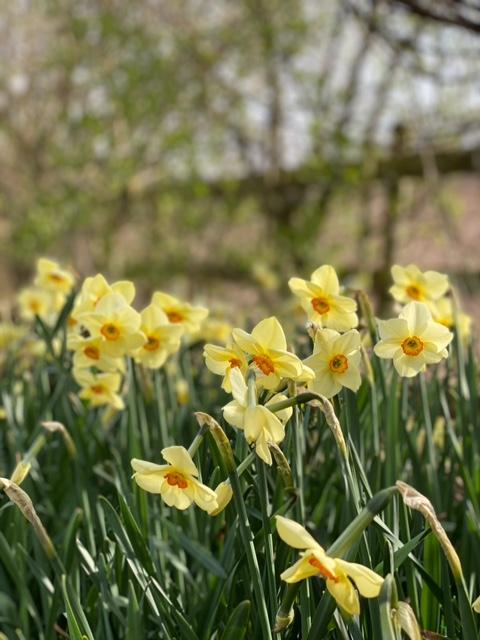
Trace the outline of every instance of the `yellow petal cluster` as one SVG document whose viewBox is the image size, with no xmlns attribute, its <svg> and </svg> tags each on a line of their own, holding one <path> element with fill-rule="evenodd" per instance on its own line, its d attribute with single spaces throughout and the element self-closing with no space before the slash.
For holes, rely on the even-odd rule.
<svg viewBox="0 0 480 640">
<path fill-rule="evenodd" d="M 37 263 L 33 286 L 28 286 L 20 291 L 17 300 L 20 316 L 24 320 L 28 322 L 32 321 L 38 316 L 46 325 L 53 325 L 64 305 L 67 297 L 73 288 L 74 284 L 74 277 L 71 272 L 61 267 L 57 262 L 44 258 L 40 258 Z"/>
<path fill-rule="evenodd" d="M 212 344 L 205 344 L 203 354 L 205 359 L 205 363 L 208 369 L 214 374 L 223 376 L 222 387 L 226 392 L 231 393 L 231 385 L 230 378 L 232 369 L 239 368 L 244 376 L 247 370 L 248 364 L 246 357 L 242 350 L 230 339 L 225 347 Z"/>
<path fill-rule="evenodd" d="M 162 309 L 168 318 L 169 322 L 183 327 L 186 333 L 192 334 L 198 332 L 203 322 L 207 317 L 209 313 L 208 309 L 200 306 L 194 306 L 171 295 L 164 292 L 158 291 L 153 294 L 152 299 L 152 304 Z"/>
<path fill-rule="evenodd" d="M 151 304 L 142 311 L 140 315 L 140 329 L 146 339 L 142 345 L 134 352 L 134 357 L 136 361 L 151 369 L 156 369 L 162 367 L 169 355 L 173 354 L 180 348 L 181 338 L 184 332 L 184 327 L 180 325 L 171 324 L 167 316 L 161 308 L 153 304 Z"/>
<path fill-rule="evenodd" d="M 273 443 L 277 444 L 283 441 L 285 434 L 285 424 L 292 415 L 292 408 L 287 408 L 274 414 L 268 407 L 274 404 L 286 400 L 286 396 L 279 394 L 274 395 L 265 405 L 249 405 L 247 385 L 240 370 L 236 368 L 231 371 L 230 379 L 232 392 L 234 399 L 223 408 L 223 414 L 226 421 L 231 425 L 243 431 L 248 444 L 254 444 L 257 455 L 268 465 L 272 465 L 272 457 L 268 444 Z"/>
<path fill-rule="evenodd" d="M 131 464 L 134 471 L 134 478 L 139 487 L 150 493 L 160 494 L 164 502 L 169 506 L 183 510 L 189 507 L 193 502 L 202 509 L 208 512 L 213 512 L 218 508 L 217 493 L 202 483 L 198 479 L 199 472 L 188 451 L 182 446 L 171 446 L 164 448 L 161 452 L 162 456 L 167 463 L 162 465 L 137 459 L 132 459 Z"/>
<path fill-rule="evenodd" d="M 394 283 L 389 290 L 394 299 L 403 304 L 406 304 L 412 301 L 423 302 L 429 306 L 446 294 L 449 287 L 449 281 L 447 275 L 434 271 L 428 271 L 422 272 L 415 264 L 411 264 L 406 267 L 398 265 L 393 265 L 391 269 L 391 273 Z"/>
<path fill-rule="evenodd" d="M 359 369 L 361 357 L 361 338 L 358 331 L 354 329 L 342 334 L 330 329 L 319 329 L 315 335 L 313 355 L 303 361 L 316 373 L 313 381 L 308 383 L 308 387 L 320 394 L 330 398 L 337 394 L 342 387 L 346 387 L 356 392 L 361 384 L 361 377 Z"/>
<path fill-rule="evenodd" d="M 427 364 L 436 364 L 448 355 L 447 347 L 454 335 L 443 325 L 433 320 L 429 308 L 421 302 L 411 302 L 404 307 L 398 318 L 383 321 L 379 321 L 379 331 L 381 340 L 375 345 L 374 350 L 377 356 L 381 358 L 392 358 L 395 368 L 400 376 L 407 377 L 412 377 L 425 370 Z"/>
<path fill-rule="evenodd" d="M 364 597 L 373 598 L 379 595 L 383 582 L 383 578 L 370 569 L 360 564 L 349 562 L 339 558 L 330 557 L 311 535 L 299 524 L 292 520 L 281 516 L 276 516 L 276 525 L 279 536 L 285 543 L 294 548 L 303 550 L 298 561 L 280 575 L 281 579 L 288 583 L 293 583 L 314 576 L 323 577 L 326 581 L 326 587 L 337 603 L 345 612 L 351 615 L 358 615 L 360 611 L 358 592 Z"/>
<path fill-rule="evenodd" d="M 250 357 L 251 365 L 255 370 L 259 387 L 270 390 L 276 389 L 283 377 L 295 380 L 305 375 L 305 368 L 300 359 L 288 351 L 284 332 L 277 318 L 273 316 L 259 322 L 250 333 L 238 328 L 234 329 L 232 333 L 236 345 Z"/>
<path fill-rule="evenodd" d="M 290 278 L 288 284 L 291 290 L 298 298 L 309 319 L 320 326 L 343 332 L 358 326 L 358 318 L 356 313 L 357 305 L 353 299 L 340 294 L 340 287 L 338 277 L 334 268 L 330 265 L 324 265 L 312 272 L 310 281 L 296 277 Z"/>
</svg>

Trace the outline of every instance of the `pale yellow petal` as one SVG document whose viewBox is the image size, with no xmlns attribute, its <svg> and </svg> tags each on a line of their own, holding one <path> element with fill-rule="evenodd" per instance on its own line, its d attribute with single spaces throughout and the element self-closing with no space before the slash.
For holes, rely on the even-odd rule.
<svg viewBox="0 0 480 640">
<path fill-rule="evenodd" d="M 350 562 L 336 558 L 335 560 L 337 567 L 353 580 L 358 590 L 362 596 L 369 598 L 377 597 L 383 584 L 384 579 L 372 570 L 360 564 Z"/>
<path fill-rule="evenodd" d="M 278 515 L 275 517 L 277 532 L 281 539 L 288 545 L 297 549 L 315 549 L 323 552 L 322 548 L 308 531 L 303 526 L 296 522 L 283 516 Z M 314 573 L 318 573 L 317 569 Z"/>
<path fill-rule="evenodd" d="M 317 285 L 322 288 L 323 291 L 331 295 L 338 295 L 339 291 L 339 284 L 338 277 L 334 268 L 330 265 L 323 265 L 315 270 L 311 275 L 311 280 Z"/>
<path fill-rule="evenodd" d="M 341 576 L 336 581 L 329 579 L 326 582 L 327 589 L 336 601 L 339 606 L 350 615 L 358 615 L 360 612 L 360 605 L 357 591 L 355 589 L 352 584 L 346 576 Z"/>
<path fill-rule="evenodd" d="M 265 349 L 272 350 L 272 349 L 285 351 L 287 347 L 285 335 L 283 329 L 275 315 L 259 322 L 252 331 L 252 338 Z"/>
<path fill-rule="evenodd" d="M 198 476 L 198 471 L 190 455 L 185 447 L 176 445 L 162 449 L 161 453 L 164 459 L 176 469 L 188 475 L 196 477 Z"/>
</svg>

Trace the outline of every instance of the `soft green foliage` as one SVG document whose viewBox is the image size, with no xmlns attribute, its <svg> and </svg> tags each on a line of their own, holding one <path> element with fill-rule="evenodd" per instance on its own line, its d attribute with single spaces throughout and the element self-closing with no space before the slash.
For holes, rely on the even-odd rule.
<svg viewBox="0 0 480 640">
<path fill-rule="evenodd" d="M 447 364 L 410 381 L 394 376 L 388 364 L 372 355 L 373 375 L 364 381 L 357 395 L 343 389 L 334 404 L 347 443 L 348 457 L 344 456 L 321 408 L 314 403 L 296 406 L 281 448 L 292 469 L 293 488 L 284 462 L 277 455 L 271 468 L 258 459 L 240 473 L 226 466 L 214 435 L 207 432 L 194 456 L 204 482 L 213 487 L 230 475 L 235 497 L 223 513 L 213 518 L 194 506 L 183 512 L 166 507 L 159 496 L 145 494 L 131 479 L 130 458 L 137 457 L 160 463 L 160 449 L 175 443 L 188 447 L 200 430 L 192 411 L 207 411 L 222 424 L 220 408 L 226 401 L 215 378 L 204 367 L 198 345 L 182 348 L 176 369 L 169 367 L 153 374 L 130 365 L 125 411 L 106 422 L 102 412 L 89 410 L 77 400 L 66 352 L 38 360 L 31 370 L 22 372 L 12 363 L 5 365 L 1 383 L 2 403 L 7 416 L 0 424 L 0 476 L 8 477 L 42 431 L 41 420 L 62 421 L 76 445 L 77 455 L 70 458 L 60 434 L 49 434 L 23 484 L 57 551 L 51 559 L 45 554 L 30 524 L 4 493 L 0 494 L 0 630 L 10 639 L 71 637 L 75 638 L 197 640 L 335 638 L 400 638 L 396 600 L 408 600 L 422 629 L 453 638 L 477 638 L 476 624 L 469 603 L 476 595 L 480 559 L 477 364 L 471 348 L 465 354 L 456 340 Z M 314 578 L 289 587 L 278 578 L 298 555 L 277 538 L 273 516 L 277 512 L 306 525 L 330 554 L 367 565 L 388 578 L 378 599 L 362 599 L 360 618 L 341 617 L 321 578 Z M 398 478 L 406 481 L 430 499 L 462 561 L 464 578 L 452 574 L 441 546 L 419 513 L 408 509 L 392 486 Z M 244 436 L 223 424 L 232 445 L 236 466 L 248 457 Z M 270 632 L 283 599 L 286 617 L 293 602 L 294 621 L 281 632 Z M 189 382 L 189 405 L 179 405 L 174 390 L 178 375 Z M 42 337 L 50 343 L 53 335 L 46 329 Z M 57 326 L 58 338 L 63 336 L 64 326 Z"/>
</svg>

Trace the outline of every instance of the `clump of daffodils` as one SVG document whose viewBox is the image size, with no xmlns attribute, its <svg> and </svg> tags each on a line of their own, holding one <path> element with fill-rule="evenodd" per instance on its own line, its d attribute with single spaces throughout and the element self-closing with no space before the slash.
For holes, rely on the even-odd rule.
<svg viewBox="0 0 480 640">
<path fill-rule="evenodd" d="M 125 406 L 120 394 L 126 365 L 126 358 L 130 358 L 147 369 L 160 369 L 169 358 L 179 350 L 182 338 L 187 332 L 199 330 L 197 324 L 205 318 L 209 311 L 201 307 L 195 307 L 161 292 L 154 293 L 150 304 L 139 313 L 132 305 L 135 295 L 135 285 L 129 281 L 118 281 L 110 285 L 102 274 L 85 279 L 75 303 L 69 322 L 68 346 L 73 352 L 73 375 L 81 387 L 80 397 L 89 401 L 95 407 L 106 405 L 118 410 Z"/>
<path fill-rule="evenodd" d="M 47 325 L 53 325 L 57 318 L 74 286 L 75 280 L 73 273 L 61 267 L 57 262 L 41 257 L 37 262 L 33 285 L 26 287 L 19 292 L 17 299 L 20 317 L 25 321 L 32 322 L 37 316 Z"/>
</svg>

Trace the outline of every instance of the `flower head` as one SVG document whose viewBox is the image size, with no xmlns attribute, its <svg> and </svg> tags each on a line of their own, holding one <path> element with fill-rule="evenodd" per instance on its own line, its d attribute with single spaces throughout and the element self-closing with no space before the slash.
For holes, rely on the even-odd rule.
<svg viewBox="0 0 480 640">
<path fill-rule="evenodd" d="M 203 355 L 205 359 L 205 363 L 208 369 L 214 374 L 224 376 L 221 387 L 230 394 L 231 390 L 230 376 L 233 369 L 239 368 L 244 376 L 247 370 L 248 365 L 247 360 L 244 354 L 238 346 L 234 342 L 230 341 L 225 348 L 212 344 L 205 344 Z"/>
<path fill-rule="evenodd" d="M 74 369 L 77 370 L 84 368 L 94 367 L 101 371 L 107 372 L 124 371 L 125 365 L 123 359 L 114 357 L 108 354 L 105 350 L 106 341 L 101 336 L 84 338 L 80 335 L 71 334 L 68 338 L 67 344 L 68 348 L 74 351 L 73 362 Z"/>
<path fill-rule="evenodd" d="M 406 377 L 412 377 L 425 369 L 427 364 L 434 364 L 439 362 L 448 355 L 447 347 L 454 335 L 443 325 L 432 320 L 431 312 L 425 304 L 418 302 L 412 302 L 405 306 L 398 318 L 379 322 L 379 331 L 381 339 L 374 347 L 375 354 L 382 358 L 393 358 L 393 363 L 399 375 Z"/>
<path fill-rule="evenodd" d="M 268 407 L 278 402 L 286 400 L 286 396 L 279 394 L 274 395 L 265 406 L 259 405 L 249 406 L 247 398 L 248 394 L 248 389 L 240 370 L 236 368 L 231 372 L 230 381 L 234 399 L 223 408 L 224 417 L 227 422 L 233 426 L 244 431 L 245 437 L 249 445 L 254 443 L 257 455 L 265 462 L 271 466 L 273 460 L 267 443 L 271 442 L 277 444 L 284 440 L 285 433 L 284 425 L 292 415 L 292 408 L 287 408 L 274 414 Z"/>
<path fill-rule="evenodd" d="M 93 407 L 108 405 L 116 409 L 120 410 L 124 408 L 124 404 L 122 399 L 118 394 L 121 383 L 121 375 L 118 373 L 104 373 L 94 374 L 88 369 L 74 369 L 73 374 L 75 379 L 82 388 L 79 394 L 80 398 L 88 400 Z"/>
<path fill-rule="evenodd" d="M 66 295 L 68 295 L 74 284 L 74 277 L 72 273 L 61 268 L 59 264 L 51 260 L 44 258 L 40 258 L 37 263 L 37 273 L 34 282 L 35 285 L 41 288 L 54 293 L 60 293 Z"/>
<path fill-rule="evenodd" d="M 186 302 L 180 300 L 166 293 L 158 291 L 154 293 L 152 297 L 152 304 L 162 309 L 168 318 L 169 322 L 183 327 L 186 332 L 193 333 L 199 331 L 201 324 L 207 317 L 209 313 L 208 309 L 198 306 L 193 306 Z"/>
<path fill-rule="evenodd" d="M 156 369 L 161 367 L 165 362 L 168 356 L 176 352 L 180 346 L 181 337 L 184 331 L 183 327 L 179 325 L 174 325 L 170 323 L 165 313 L 157 306 L 151 304 L 141 312 L 141 322 L 140 329 L 147 339 L 142 346 L 138 348 L 134 355 L 136 361 L 151 369 Z"/>
<path fill-rule="evenodd" d="M 17 299 L 21 318 L 26 321 L 31 321 L 37 316 L 43 321 L 47 323 L 51 323 L 55 320 L 56 316 L 63 306 L 65 299 L 63 294 L 57 294 L 49 290 L 38 287 L 28 287 L 21 290 Z"/>
<path fill-rule="evenodd" d="M 297 379 L 305 373 L 302 363 L 298 357 L 287 351 L 286 339 L 282 328 L 276 317 L 272 316 L 259 322 L 250 334 L 239 328 L 233 330 L 232 334 L 236 343 L 243 351 L 252 356 L 252 363 L 255 369 L 259 386 L 268 389 L 275 389 L 283 378 Z"/>
<path fill-rule="evenodd" d="M 361 384 L 361 377 L 359 372 L 361 339 L 358 331 L 354 329 L 342 334 L 330 329 L 320 329 L 316 332 L 313 355 L 304 361 L 315 372 L 315 380 L 307 385 L 316 392 L 329 398 L 335 396 L 344 386 L 356 392 Z"/>
<path fill-rule="evenodd" d="M 372 598 L 378 596 L 383 583 L 383 578 L 370 569 L 359 564 L 328 556 L 324 550 L 308 532 L 301 525 L 290 519 L 280 516 L 276 516 L 277 531 L 281 539 L 290 546 L 296 549 L 303 549 L 300 559 L 291 567 L 283 572 L 280 578 L 290 584 L 314 576 L 323 577 L 326 581 L 327 589 L 341 608 L 351 615 L 359 615 L 360 607 L 357 589 L 363 597 Z"/>
<path fill-rule="evenodd" d="M 101 300 L 108 294 L 114 293 L 122 297 L 128 306 L 132 302 L 135 296 L 135 288 L 133 283 L 129 281 L 120 281 L 116 282 L 111 285 L 107 282 L 103 275 L 98 274 L 93 277 L 87 277 L 84 281 L 76 301 L 74 309 L 72 313 L 72 319 L 76 321 L 83 315 L 94 311 Z"/>
<path fill-rule="evenodd" d="M 124 298 L 120 294 L 110 293 L 103 297 L 96 306 L 94 311 L 78 317 L 79 321 L 85 326 L 93 337 L 103 337 L 104 341 L 103 349 L 109 356 L 120 357 L 134 352 L 145 343 L 146 339 L 144 335 L 140 330 L 141 320 L 140 314 L 127 304 Z"/>
<path fill-rule="evenodd" d="M 340 295 L 340 288 L 337 275 L 333 267 L 329 265 L 324 265 L 312 272 L 310 281 L 294 277 L 290 279 L 288 283 L 291 290 L 299 299 L 310 320 L 320 326 L 343 332 L 358 326 L 358 318 L 356 314 L 357 303 L 351 298 Z"/>
<path fill-rule="evenodd" d="M 389 290 L 394 299 L 403 304 L 413 301 L 423 302 L 428 305 L 433 302 L 439 299 L 445 294 L 449 287 L 448 277 L 446 275 L 433 271 L 422 272 L 416 265 L 411 264 L 406 267 L 402 267 L 398 265 L 392 265 L 391 272 L 394 284 Z"/>
<path fill-rule="evenodd" d="M 449 329 L 453 329 L 456 323 L 458 333 L 461 340 L 467 343 L 471 335 L 472 327 L 472 317 L 458 309 L 456 311 L 451 298 L 444 297 L 434 303 L 430 306 L 433 319 L 437 322 L 445 326 Z"/>
<path fill-rule="evenodd" d="M 208 512 L 215 510 L 218 506 L 216 493 L 198 480 L 198 470 L 187 450 L 182 446 L 172 446 L 164 448 L 161 453 L 168 464 L 160 465 L 142 460 L 132 459 L 131 464 L 135 472 L 133 477 L 138 485 L 143 489 L 151 493 L 160 494 L 165 503 L 169 506 L 173 506 L 181 510 L 188 508 L 194 502 L 202 509 Z"/>
</svg>

